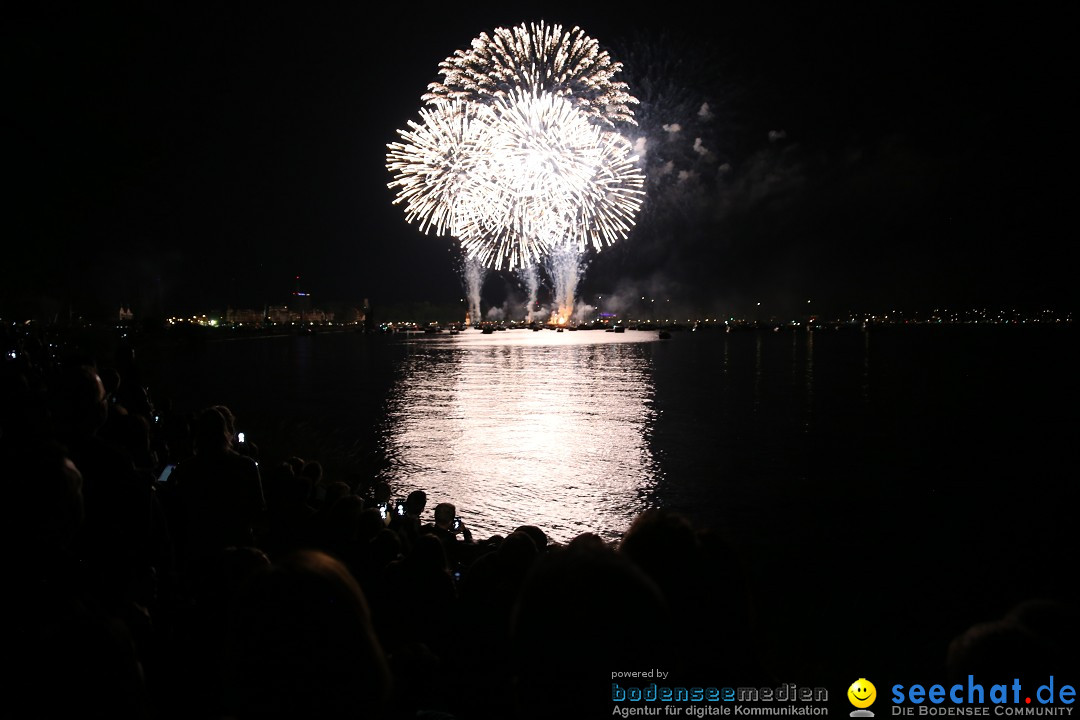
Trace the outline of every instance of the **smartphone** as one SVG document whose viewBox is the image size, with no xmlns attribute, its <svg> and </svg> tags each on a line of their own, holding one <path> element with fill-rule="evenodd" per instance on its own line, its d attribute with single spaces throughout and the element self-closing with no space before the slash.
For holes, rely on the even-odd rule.
<svg viewBox="0 0 1080 720">
<path fill-rule="evenodd" d="M 238 432 L 237 435 L 237 439 L 240 444 L 245 443 L 245 433 L 243 432 Z"/>
<path fill-rule="evenodd" d="M 406 508 L 404 502 L 398 502 L 396 506 L 396 511 L 398 516 L 402 516 L 403 517 L 406 513 Z"/>
<path fill-rule="evenodd" d="M 460 530 L 462 523 L 460 516 L 455 516 L 453 521 L 452 528 L 454 531 Z"/>
<path fill-rule="evenodd" d="M 172 472 L 175 467 L 175 464 L 167 464 L 163 469 L 157 480 L 158 482 L 163 483 L 167 482 L 168 479 Z"/>
</svg>

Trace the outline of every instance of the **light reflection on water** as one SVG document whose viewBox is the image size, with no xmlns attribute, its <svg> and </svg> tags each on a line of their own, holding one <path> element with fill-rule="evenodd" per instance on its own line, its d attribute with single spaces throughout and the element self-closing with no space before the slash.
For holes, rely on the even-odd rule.
<svg viewBox="0 0 1080 720">
<path fill-rule="evenodd" d="M 523 524 L 537 524 L 555 541 L 564 542 L 583 532 L 594 532 L 608 540 L 617 539 L 644 505 L 657 480 L 658 469 L 648 442 L 655 422 L 653 373 L 649 343 L 658 340 L 655 332 L 606 333 L 599 331 L 556 332 L 514 330 L 485 335 L 474 330 L 457 335 L 415 335 L 387 403 L 387 411 L 380 433 L 387 466 L 381 477 L 401 496 L 416 488 L 428 493 L 428 515 L 437 502 L 453 502 L 478 541 L 493 534 L 504 535 Z"/>
</svg>

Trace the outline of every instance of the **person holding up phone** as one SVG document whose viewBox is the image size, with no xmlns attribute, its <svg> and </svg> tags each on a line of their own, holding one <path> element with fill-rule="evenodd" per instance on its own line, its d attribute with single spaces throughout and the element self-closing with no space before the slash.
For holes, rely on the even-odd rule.
<svg viewBox="0 0 1080 720">
<path fill-rule="evenodd" d="M 421 517 L 427 505 L 427 494 L 421 490 L 413 490 L 407 497 L 404 504 L 404 513 L 400 515 L 388 505 L 388 509 L 390 520 L 389 527 L 398 533 L 405 553 L 408 554 L 423 528 Z"/>
<path fill-rule="evenodd" d="M 434 522 L 423 527 L 423 531 L 435 535 L 442 541 L 452 567 L 460 563 L 468 564 L 472 557 L 472 553 L 475 548 L 471 531 L 463 522 L 453 504 L 444 502 L 437 505 L 434 509 Z"/>
</svg>

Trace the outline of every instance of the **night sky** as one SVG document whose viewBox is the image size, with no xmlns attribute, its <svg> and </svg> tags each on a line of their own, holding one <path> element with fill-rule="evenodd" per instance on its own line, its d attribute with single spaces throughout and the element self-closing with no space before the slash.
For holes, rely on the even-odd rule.
<svg viewBox="0 0 1080 720">
<path fill-rule="evenodd" d="M 701 313 L 737 311 L 757 301 L 782 313 L 811 299 L 820 312 L 969 306 L 1061 308 L 1071 302 L 1073 226 L 1074 43 L 1063 18 L 1013 6 L 891 3 L 746 3 L 626 5 L 584 3 L 391 5 L 379 10 L 353 2 L 268 4 L 158 3 L 127 7 L 94 3 L 26 9 L 7 19 L 4 46 L 6 222 L 0 315 L 109 314 L 126 304 L 145 316 L 280 303 L 299 281 L 318 303 L 455 303 L 465 296 L 451 239 L 421 234 L 391 202 L 385 148 L 417 113 L 439 62 L 483 31 L 537 20 L 580 27 L 627 66 L 620 77 L 642 101 L 635 136 L 647 137 L 649 169 L 668 161 L 674 173 L 650 176 L 650 195 L 632 236 L 591 259 L 580 288 L 583 295 L 664 297 Z M 492 273 L 485 287 L 486 303 L 516 302 L 516 277 Z"/>
</svg>

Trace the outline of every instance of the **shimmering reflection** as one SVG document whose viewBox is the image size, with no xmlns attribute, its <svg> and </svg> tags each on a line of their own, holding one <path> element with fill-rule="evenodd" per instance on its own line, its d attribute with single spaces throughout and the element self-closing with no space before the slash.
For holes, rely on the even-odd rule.
<svg viewBox="0 0 1080 720">
<path fill-rule="evenodd" d="M 420 336 L 407 342 L 403 371 L 391 393 L 382 434 L 383 449 L 389 465 L 382 476 L 399 495 L 420 488 L 429 494 L 428 515 L 437 502 L 452 501 L 477 538 L 506 533 L 523 524 L 536 524 L 558 542 L 591 530 L 608 539 L 618 538 L 642 507 L 658 476 L 649 442 L 655 418 L 650 342 L 658 338 L 655 332 L 606 333 L 601 331 L 564 332 L 515 330 L 486 335 L 473 331 L 456 336 Z"/>
</svg>

